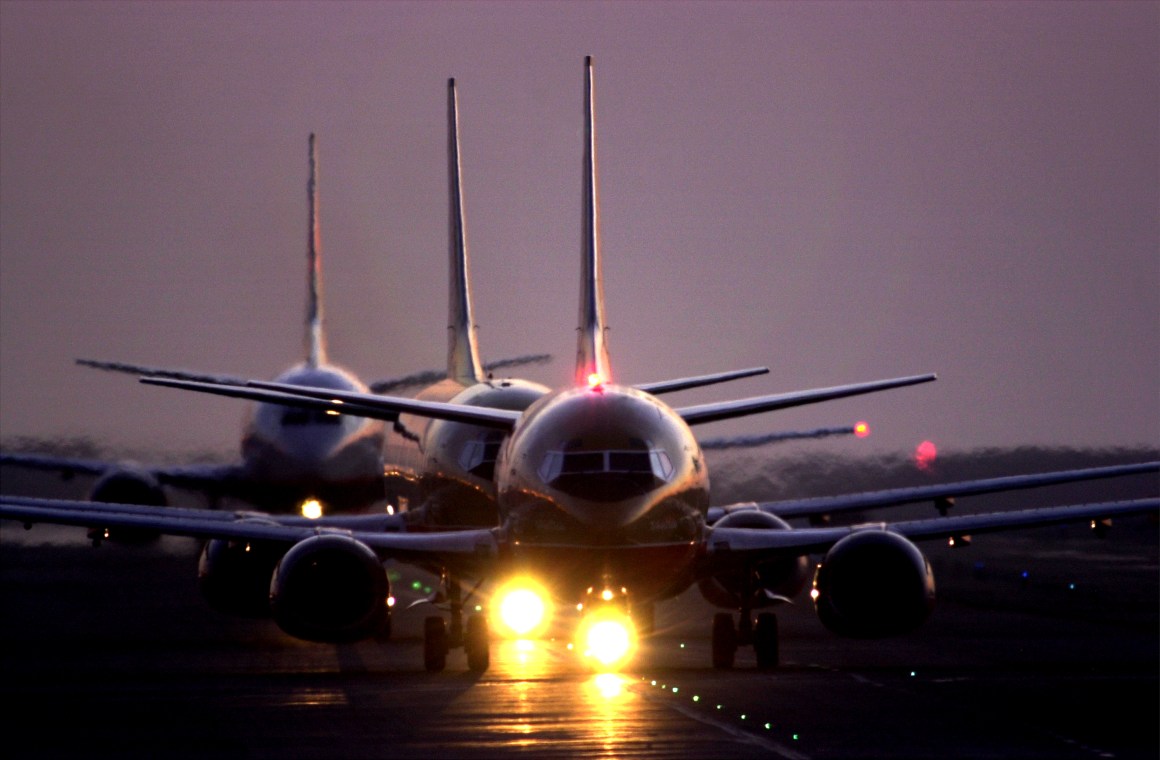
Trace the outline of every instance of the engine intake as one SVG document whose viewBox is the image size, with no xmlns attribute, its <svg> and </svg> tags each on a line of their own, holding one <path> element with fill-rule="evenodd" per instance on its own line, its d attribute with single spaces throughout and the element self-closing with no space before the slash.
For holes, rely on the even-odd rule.
<svg viewBox="0 0 1160 760">
<path fill-rule="evenodd" d="M 306 640 L 330 643 L 356 641 L 384 631 L 389 624 L 389 606 L 390 586 L 385 569 L 373 551 L 363 543 L 342 534 L 323 534 L 302 541 L 292 547 L 279 562 L 270 585 L 270 604 L 275 621 L 288 634 Z"/>
<path fill-rule="evenodd" d="M 933 575 L 928 561 L 915 545 L 899 534 L 883 530 L 861 530 L 846 536 L 831 547 L 816 571 L 812 594 L 819 619 L 828 629 L 840 635 L 857 638 L 877 638 L 907 633 L 918 627 L 927 617 L 933 607 L 935 590 Z"/>
<path fill-rule="evenodd" d="M 87 499 L 92 502 L 154 506 L 168 506 L 168 498 L 158 480 L 147 472 L 129 467 L 118 467 L 100 476 L 88 492 Z M 139 528 L 121 528 L 109 529 L 102 526 L 95 526 L 88 529 L 88 538 L 96 543 L 102 540 L 108 540 L 129 544 L 147 544 L 160 538 L 160 532 Z"/>
</svg>

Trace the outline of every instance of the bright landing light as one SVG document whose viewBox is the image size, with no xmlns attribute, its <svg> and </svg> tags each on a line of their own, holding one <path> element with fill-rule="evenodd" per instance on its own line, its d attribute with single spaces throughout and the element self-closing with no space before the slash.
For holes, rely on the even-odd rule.
<svg viewBox="0 0 1160 760">
<path fill-rule="evenodd" d="M 631 622 L 626 616 L 619 614 L 596 614 L 584 621 L 580 627 L 579 638 L 583 645 L 582 650 L 585 656 L 593 658 L 601 667 L 614 669 L 623 665 L 629 660 L 635 648 L 636 640 L 635 633 Z"/>
<path fill-rule="evenodd" d="M 522 638 L 541 633 L 548 623 L 549 611 L 546 595 L 539 586 L 525 579 L 518 579 L 501 588 L 495 597 L 499 602 L 496 607 L 499 617 L 499 621 L 517 637 Z"/>
<path fill-rule="evenodd" d="M 307 499 L 301 504 L 300 511 L 303 516 L 309 519 L 317 519 L 321 517 L 323 512 L 322 504 L 316 499 Z"/>
</svg>

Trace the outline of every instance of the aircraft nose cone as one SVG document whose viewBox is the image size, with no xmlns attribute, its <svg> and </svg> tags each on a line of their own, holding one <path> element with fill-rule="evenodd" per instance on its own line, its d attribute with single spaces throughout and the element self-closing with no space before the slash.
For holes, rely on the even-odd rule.
<svg viewBox="0 0 1160 760">
<path fill-rule="evenodd" d="M 571 517 L 588 526 L 604 529 L 622 528 L 638 520 L 648 509 L 651 502 L 645 498 L 637 498 L 609 503 L 571 501 L 561 506 Z"/>
</svg>

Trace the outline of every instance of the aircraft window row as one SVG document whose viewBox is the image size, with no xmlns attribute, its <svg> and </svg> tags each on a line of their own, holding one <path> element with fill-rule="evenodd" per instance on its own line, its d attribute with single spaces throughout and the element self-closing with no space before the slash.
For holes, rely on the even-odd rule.
<svg viewBox="0 0 1160 760">
<path fill-rule="evenodd" d="M 341 425 L 341 415 L 331 413 L 322 409 L 288 408 L 283 413 L 281 419 L 282 426 L 287 427 L 315 425 Z"/>
<path fill-rule="evenodd" d="M 582 451 L 551 451 L 546 454 L 539 468 L 539 476 L 548 484 L 562 476 L 606 473 L 636 475 L 649 475 L 663 481 L 669 480 L 675 470 L 666 452 L 658 449 L 640 451 L 628 450 Z"/>
</svg>

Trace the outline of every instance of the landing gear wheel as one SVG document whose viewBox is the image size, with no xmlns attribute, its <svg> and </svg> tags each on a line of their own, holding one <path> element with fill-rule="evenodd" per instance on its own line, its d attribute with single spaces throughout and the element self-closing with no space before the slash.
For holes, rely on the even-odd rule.
<svg viewBox="0 0 1160 760">
<path fill-rule="evenodd" d="M 712 637 L 712 659 L 713 667 L 719 669 L 729 669 L 733 667 L 737 644 L 737 633 L 730 613 L 716 613 L 713 620 Z"/>
<path fill-rule="evenodd" d="M 474 672 L 481 673 L 487 670 L 489 666 L 489 630 L 486 616 L 482 614 L 472 614 L 467 618 L 464 645 L 469 669 Z"/>
<path fill-rule="evenodd" d="M 753 641 L 758 669 L 768 670 L 775 669 L 779 663 L 779 646 L 778 621 L 775 613 L 762 613 L 758 615 Z"/>
<path fill-rule="evenodd" d="M 448 641 L 446 624 L 443 618 L 438 616 L 426 617 L 424 624 L 424 661 L 425 669 L 430 672 L 438 672 L 445 669 L 448 650 Z"/>
</svg>

